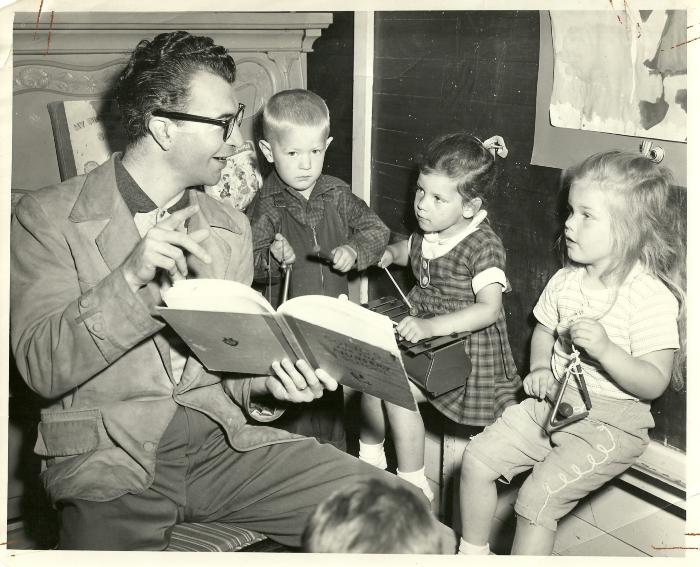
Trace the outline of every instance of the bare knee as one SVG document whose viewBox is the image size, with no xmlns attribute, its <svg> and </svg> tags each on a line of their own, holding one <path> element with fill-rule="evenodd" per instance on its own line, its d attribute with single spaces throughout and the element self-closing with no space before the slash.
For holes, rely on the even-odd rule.
<svg viewBox="0 0 700 567">
<path fill-rule="evenodd" d="M 423 420 L 420 412 L 407 409 L 393 404 L 387 403 L 385 407 L 394 435 L 400 434 L 404 432 L 414 435 L 421 433 L 424 435 L 425 431 Z"/>
<path fill-rule="evenodd" d="M 461 482 L 489 482 L 494 481 L 501 475 L 492 469 L 467 450 L 465 450 L 462 460 L 461 477 Z"/>
<path fill-rule="evenodd" d="M 370 395 L 366 393 L 361 393 L 361 398 L 360 398 L 362 406 L 366 407 L 379 408 L 381 409 L 382 405 L 382 400 L 379 398 Z M 344 386 L 344 392 L 346 389 Z"/>
</svg>

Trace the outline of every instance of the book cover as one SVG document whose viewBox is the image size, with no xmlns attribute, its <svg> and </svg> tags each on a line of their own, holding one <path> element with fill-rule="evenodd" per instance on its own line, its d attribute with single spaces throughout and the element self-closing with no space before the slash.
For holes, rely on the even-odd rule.
<svg viewBox="0 0 700 567">
<path fill-rule="evenodd" d="M 390 319 L 345 300 L 322 296 L 301 296 L 287 301 L 276 312 L 262 295 L 243 284 L 222 280 L 181 280 L 163 295 L 168 307 L 159 308 L 159 313 L 182 338 L 205 367 L 210 370 L 248 374 L 268 374 L 273 361 L 287 357 L 291 360 L 303 358 L 315 368 L 322 368 L 343 385 L 412 410 L 416 408 Z"/>
</svg>

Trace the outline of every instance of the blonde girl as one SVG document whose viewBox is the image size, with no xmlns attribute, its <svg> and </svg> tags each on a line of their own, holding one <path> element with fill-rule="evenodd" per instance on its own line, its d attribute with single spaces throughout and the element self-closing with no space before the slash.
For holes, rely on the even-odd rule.
<svg viewBox="0 0 700 567">
<path fill-rule="evenodd" d="M 414 203 L 414 210 L 419 228 L 409 239 L 389 245 L 379 263 L 382 268 L 393 263 L 404 266 L 410 263 L 416 282 L 408 297 L 417 314 L 399 321 L 397 331 L 401 338 L 414 342 L 428 337 L 448 335 L 453 332 L 472 331 L 464 347 L 472 360 L 472 369 L 463 386 L 436 397 L 427 396 L 428 401 L 446 417 L 458 423 L 480 427 L 491 423 L 509 405 L 516 404 L 516 396 L 521 385 L 508 340 L 502 294 L 511 290 L 505 274 L 505 249 L 486 219 L 485 200 L 494 187 L 496 173 L 495 154 L 505 157 L 507 151 L 502 138 L 496 136 L 483 143 L 470 134 L 459 132 L 435 139 L 420 160 Z M 424 473 L 425 431 L 421 415 L 365 395 L 362 399 L 362 421 L 360 435 L 360 458 L 382 468 L 387 467 L 384 450 L 385 428 L 385 410 L 396 451 L 399 476 L 420 487 L 430 500 L 433 496 Z M 414 394 L 419 400 L 427 397 L 416 388 Z"/>
<path fill-rule="evenodd" d="M 507 409 L 497 421 L 472 440 L 465 450 L 461 478 L 462 539 L 460 553 L 489 553 L 488 536 L 497 501 L 496 480 L 510 480 L 518 473 L 532 469 L 519 491 L 515 507 L 517 522 L 512 554 L 549 555 L 553 547 L 558 522 L 579 500 L 628 468 L 644 451 L 649 441 L 648 429 L 654 426 L 649 403 L 664 392 L 673 376 L 675 384 L 682 384 L 679 331 L 683 337 L 685 247 L 682 237 L 682 210 L 672 197 L 673 182 L 670 173 L 644 156 L 613 151 L 593 155 L 569 173 L 568 213 L 562 240 L 567 252 L 567 264 L 550 279 L 533 311 L 537 322 L 531 342 L 530 372 L 523 381 L 528 400 Z M 545 428 L 561 380 L 569 379 L 567 368 L 572 364 L 581 368 L 593 406 L 588 416 L 548 435 Z M 563 398 L 578 413 L 585 409 L 581 392 L 572 378 Z"/>
</svg>

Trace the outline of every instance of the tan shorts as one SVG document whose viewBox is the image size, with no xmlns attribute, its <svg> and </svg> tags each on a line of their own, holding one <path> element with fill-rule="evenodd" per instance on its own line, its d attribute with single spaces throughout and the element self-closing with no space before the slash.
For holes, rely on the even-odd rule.
<svg viewBox="0 0 700 567">
<path fill-rule="evenodd" d="M 592 396 L 593 408 L 588 417 L 565 427 L 549 436 L 544 429 L 552 407 L 549 402 L 530 398 L 517 405 L 508 407 L 499 419 L 470 441 L 465 452 L 482 462 L 499 474 L 508 482 L 519 473 L 533 469 L 519 491 L 515 507 L 516 513 L 534 523 L 555 531 L 558 520 L 568 513 L 582 498 L 628 468 L 643 452 L 648 444 L 647 430 L 654 425 L 648 404 L 632 400 L 614 400 Z"/>
</svg>

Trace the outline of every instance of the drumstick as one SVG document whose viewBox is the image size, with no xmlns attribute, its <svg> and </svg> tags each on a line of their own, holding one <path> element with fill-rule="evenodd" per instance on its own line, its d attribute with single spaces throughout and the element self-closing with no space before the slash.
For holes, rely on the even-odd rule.
<svg viewBox="0 0 700 567">
<path fill-rule="evenodd" d="M 290 278 L 292 266 L 283 263 L 282 268 L 284 276 L 283 284 L 283 288 L 282 303 L 287 302 L 289 288 Z"/>
<path fill-rule="evenodd" d="M 384 267 L 384 269 L 394 285 L 401 296 L 403 300 L 408 307 L 409 309 L 413 309 L 412 305 L 411 304 L 405 294 L 404 294 L 399 286 L 391 274 L 388 269 L 388 267 Z"/>
<path fill-rule="evenodd" d="M 331 253 L 324 250 L 317 244 L 312 247 L 313 253 L 320 259 L 324 260 L 332 264 L 333 262 L 333 257 Z"/>
</svg>

